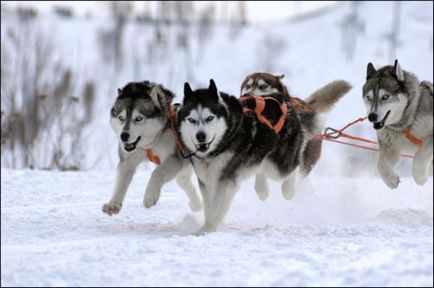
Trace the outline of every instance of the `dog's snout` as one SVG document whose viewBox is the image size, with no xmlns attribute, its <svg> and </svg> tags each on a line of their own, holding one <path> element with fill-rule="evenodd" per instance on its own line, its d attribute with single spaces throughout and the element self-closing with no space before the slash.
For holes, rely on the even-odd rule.
<svg viewBox="0 0 434 288">
<path fill-rule="evenodd" d="M 122 141 L 124 142 L 128 141 L 129 137 L 129 133 L 127 132 L 122 132 L 120 136 Z"/>
<path fill-rule="evenodd" d="M 205 142 L 206 138 L 206 134 L 202 131 L 199 131 L 196 135 L 197 140 L 201 143 L 204 142 Z"/>
<path fill-rule="evenodd" d="M 370 113 L 368 116 L 368 120 L 371 122 L 375 122 L 377 120 L 378 116 L 376 113 Z"/>
</svg>

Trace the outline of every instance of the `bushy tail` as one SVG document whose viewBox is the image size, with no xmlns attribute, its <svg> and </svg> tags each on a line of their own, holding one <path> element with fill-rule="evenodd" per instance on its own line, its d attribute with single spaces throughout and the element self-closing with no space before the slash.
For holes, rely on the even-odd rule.
<svg viewBox="0 0 434 288">
<path fill-rule="evenodd" d="M 305 148 L 301 157 L 301 169 L 304 175 L 308 175 L 319 159 L 321 154 L 322 140 L 315 138 L 316 135 L 320 134 L 324 128 L 324 124 L 328 113 L 338 101 L 341 98 L 351 89 L 351 85 L 348 82 L 341 80 L 332 82 L 317 90 L 313 93 L 305 100 L 313 111 L 314 112 L 310 119 L 302 119 L 302 125 L 309 136 Z"/>
<path fill-rule="evenodd" d="M 348 92 L 352 87 L 348 82 L 342 80 L 338 80 L 332 82 L 317 90 L 313 93 L 305 100 L 312 108 L 316 113 L 320 113 L 329 112 L 333 108 L 334 104 Z"/>
</svg>

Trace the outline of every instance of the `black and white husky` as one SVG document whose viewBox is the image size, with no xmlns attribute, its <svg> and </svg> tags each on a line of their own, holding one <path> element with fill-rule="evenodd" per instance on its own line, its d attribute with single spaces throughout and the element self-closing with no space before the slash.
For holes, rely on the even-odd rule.
<svg viewBox="0 0 434 288">
<path fill-rule="evenodd" d="M 170 116 L 171 102 L 174 97 L 173 93 L 162 86 L 148 81 L 128 83 L 123 89 L 118 89 L 118 96 L 111 110 L 111 126 L 119 138 L 119 155 L 120 159 L 117 169 L 116 181 L 113 194 L 109 202 L 103 205 L 102 210 L 109 215 L 116 214 L 120 211 L 126 192 L 138 165 L 149 158 L 158 159 L 159 165 L 153 172 L 147 186 L 143 201 L 144 206 L 148 208 L 156 204 L 160 196 L 160 192 L 163 185 L 176 177 L 178 185 L 184 189 L 190 201 L 190 208 L 194 211 L 199 211 L 202 206 L 191 180 L 192 171 L 190 163 L 182 159 L 176 145 L 176 137 L 170 127 Z"/>
<path fill-rule="evenodd" d="M 284 124 L 279 133 L 275 132 L 257 118 L 254 112 L 243 112 L 243 107 L 238 99 L 225 93 L 218 91 L 214 81 L 210 80 L 209 88 L 193 91 L 188 83 L 185 83 L 183 106 L 178 110 L 177 122 L 179 133 L 184 144 L 194 155 L 191 160 L 196 174 L 198 178 L 204 206 L 205 222 L 198 234 L 215 231 L 223 221 L 238 187 L 242 179 L 261 170 L 260 174 L 279 180 L 283 180 L 282 190 L 293 188 L 293 178 L 291 174 L 300 164 L 307 141 L 313 137 L 312 132 L 316 126 L 322 126 L 318 116 L 309 127 L 304 126 L 290 104 L 286 103 L 288 110 Z M 340 86 L 345 85 L 348 89 L 338 89 L 339 93 L 322 93 L 321 89 L 314 93 L 319 110 L 324 111 L 329 110 L 350 88 L 349 84 L 344 81 L 335 81 L 335 85 Z M 274 123 L 280 118 L 278 110 L 268 109 L 263 114 Z M 283 103 L 283 96 L 277 93 L 272 95 Z M 333 89 L 326 85 L 329 92 Z"/>
</svg>

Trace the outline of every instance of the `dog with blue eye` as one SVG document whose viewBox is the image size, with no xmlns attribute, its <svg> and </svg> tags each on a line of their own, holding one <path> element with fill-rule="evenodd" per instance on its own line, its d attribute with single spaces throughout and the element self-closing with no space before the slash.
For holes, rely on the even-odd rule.
<svg viewBox="0 0 434 288">
<path fill-rule="evenodd" d="M 401 153 L 407 153 L 414 154 L 412 165 L 412 175 L 417 185 L 422 185 L 427 182 L 433 162 L 433 82 L 424 81 L 420 82 L 415 75 L 402 69 L 396 59 L 394 65 L 385 66 L 377 70 L 370 62 L 367 67 L 366 81 L 363 87 L 363 98 L 369 119 L 377 133 L 379 148 L 377 167 L 379 173 L 386 185 L 392 189 L 397 188 L 400 182 L 399 177 L 394 170 L 399 161 Z"/>
</svg>

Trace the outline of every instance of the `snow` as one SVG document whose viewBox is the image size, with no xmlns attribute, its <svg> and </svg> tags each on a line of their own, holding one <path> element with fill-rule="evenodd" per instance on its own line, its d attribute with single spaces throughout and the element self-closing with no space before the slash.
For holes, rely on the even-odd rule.
<svg viewBox="0 0 434 288">
<path fill-rule="evenodd" d="M 391 192 L 377 177 L 348 178 L 313 176 L 302 181 L 292 201 L 283 200 L 276 183 L 271 183 L 273 193 L 266 203 L 259 200 L 254 191 L 252 180 L 246 181 L 242 186 L 220 231 L 200 237 L 190 235 L 202 224 L 203 214 L 190 212 L 186 195 L 173 181 L 164 186 L 159 204 L 147 211 L 142 205 L 142 198 L 152 164 L 140 167 L 132 183 L 120 214 L 110 217 L 101 212 L 101 207 L 110 196 L 115 174 L 113 170 L 76 172 L 17 170 L 1 169 L 1 286 L 231 286 L 431 286 L 433 282 L 433 178 L 423 187 L 416 186 L 411 178 L 404 178 L 399 188 Z"/>
<path fill-rule="evenodd" d="M 345 79 L 355 87 L 335 106 L 326 124 L 338 128 L 365 114 L 361 93 L 368 61 L 377 66 L 390 64 L 386 34 L 390 32 L 392 19 L 392 2 L 365 2 L 359 6 L 360 18 L 365 22 L 365 32 L 358 35 L 354 59 L 348 61 L 342 49 L 341 22 L 350 10 L 350 3 L 339 3 L 322 14 L 304 20 L 253 24 L 242 29 L 237 37 L 231 38 L 229 25 L 218 24 L 204 44 L 197 40 L 197 25 L 191 24 L 191 56 L 175 45 L 179 27 L 167 28 L 168 54 L 154 47 L 155 59 L 148 61 L 148 51 L 155 31 L 153 26 L 129 22 L 126 27 L 123 46 L 125 56 L 123 69 L 115 70 L 102 59 L 98 41 L 98 31 L 108 30 L 112 24 L 102 19 L 60 19 L 56 17 L 41 17 L 35 25 L 35 31 L 40 30 L 55 41 L 56 56 L 75 72 L 78 89 L 89 79 L 97 84 L 95 116 L 91 124 L 84 128 L 82 145 L 85 155 L 83 167 L 89 171 L 71 172 L 1 169 L 1 286 L 350 286 L 433 286 L 433 178 L 421 188 L 409 176 L 411 161 L 403 160 L 399 170 L 402 182 L 397 190 L 389 190 L 377 175 L 375 164 L 375 154 L 324 142 L 322 157 L 312 174 L 299 185 L 292 201 L 284 200 L 276 183 L 271 184 L 271 196 L 265 203 L 259 200 L 254 191 L 253 178 L 244 182 L 219 232 L 199 237 L 190 235 L 203 224 L 203 214 L 189 211 L 187 197 L 173 181 L 164 186 L 160 202 L 148 211 L 142 206 L 142 198 L 154 164 L 141 165 L 130 187 L 120 214 L 110 217 L 101 212 L 101 207 L 110 197 L 113 189 L 117 156 L 117 140 L 108 122 L 109 112 L 118 88 L 131 81 L 151 80 L 160 83 L 177 93 L 176 101 L 181 101 L 183 83 L 188 80 L 194 88 L 205 85 L 213 78 L 221 90 L 236 95 L 243 79 L 249 73 L 266 70 L 266 64 L 273 60 L 273 73 L 286 74 L 284 81 L 294 96 L 305 98 L 320 86 L 337 79 Z M 433 81 L 432 23 L 433 15 L 432 2 L 403 2 L 397 56 L 403 68 L 416 74 L 418 78 Z M 375 135 L 370 124 L 362 123 L 349 132 L 374 139 Z M 2 16 L 2 41 L 9 28 L 18 25 L 15 18 Z M 284 44 L 281 52 L 267 41 Z M 198 50 L 205 48 L 202 61 L 197 61 Z M 8 108 L 2 94 L 2 110 L 8 112 Z M 2 153 L 2 165 L 8 159 L 10 155 Z"/>
</svg>

